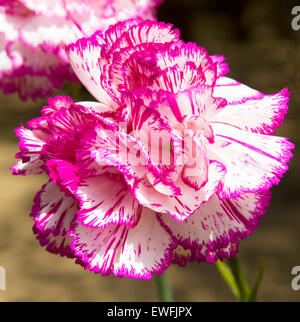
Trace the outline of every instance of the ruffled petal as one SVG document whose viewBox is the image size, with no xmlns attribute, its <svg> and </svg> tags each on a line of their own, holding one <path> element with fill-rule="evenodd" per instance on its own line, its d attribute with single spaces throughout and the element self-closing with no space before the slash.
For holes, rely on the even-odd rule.
<svg viewBox="0 0 300 322">
<path fill-rule="evenodd" d="M 117 22 L 137 17 L 154 19 L 155 9 L 160 0 L 119 0 L 115 1 L 107 0 L 103 1 L 89 0 L 70 0 L 66 1 L 58 0 L 49 1 L 23 0 L 17 1 L 1 1 L 2 9 L 0 13 L 0 34 L 2 47 L 0 51 L 1 64 L 0 69 L 0 87 L 5 94 L 17 92 L 23 100 L 29 98 L 36 99 L 51 95 L 54 89 L 61 89 L 64 81 L 77 82 L 78 80 L 71 68 L 65 47 L 83 37 L 89 37 L 98 30 L 98 34 Z M 100 56 L 96 49 L 93 55 L 96 60 L 86 59 L 95 66 L 89 71 L 81 57 L 75 57 L 73 66 L 80 79 L 96 98 L 100 99 L 102 95 L 107 98 L 104 89 L 96 88 L 100 79 L 97 69 L 98 59 Z M 74 56 L 81 56 L 80 49 Z M 143 21 L 135 19 L 135 21 Z"/>
<path fill-rule="evenodd" d="M 178 123 L 182 123 L 185 118 L 190 118 L 196 116 L 200 116 L 208 120 L 213 119 L 216 114 L 218 110 L 226 105 L 226 100 L 222 98 L 214 98 L 212 95 L 212 87 L 203 85 L 199 85 L 187 90 L 181 91 L 175 94 L 171 94 L 166 91 L 160 91 L 159 96 L 156 103 L 156 107 L 161 115 L 162 118 L 166 120 L 167 124 L 174 126 L 178 125 Z"/>
<path fill-rule="evenodd" d="M 77 76 L 91 94 L 100 102 L 109 105 L 113 108 L 114 104 L 112 100 L 107 93 L 103 87 L 101 83 L 101 79 L 102 67 L 99 61 L 100 57 L 101 45 L 104 43 L 101 33 L 97 33 L 88 39 L 84 38 L 79 40 L 74 44 L 69 45 L 68 49 L 69 59 L 72 67 Z"/>
<path fill-rule="evenodd" d="M 123 104 L 122 96 L 119 92 L 123 89 L 130 86 L 129 82 L 136 78 L 134 75 L 136 71 L 133 71 L 133 75 L 129 75 L 127 69 L 124 65 L 129 57 L 134 53 L 138 54 L 147 48 L 153 49 L 152 51 L 161 46 L 167 46 L 173 42 L 179 41 L 179 31 L 175 29 L 172 29 L 173 25 L 155 22 L 150 20 L 142 21 L 139 19 L 131 19 L 117 24 L 108 29 L 105 34 L 105 43 L 102 47 L 101 51 L 101 55 L 103 67 L 102 82 L 112 98 L 119 104 Z"/>
<path fill-rule="evenodd" d="M 229 64 L 223 61 L 225 61 L 225 57 L 220 55 L 214 55 L 210 56 L 214 64 L 215 62 L 217 69 L 217 78 L 219 78 L 225 76 L 230 70 L 228 65 Z"/>
<path fill-rule="evenodd" d="M 183 248 L 174 256 L 174 262 L 184 266 L 186 262 L 196 260 L 212 263 L 218 259 L 223 259 L 233 256 L 237 253 L 240 240 L 243 239 L 257 228 L 259 219 L 264 215 L 265 209 L 268 205 L 271 196 L 271 192 L 263 192 L 254 194 L 243 194 L 240 198 L 220 200 L 216 194 L 210 201 L 200 207 L 198 211 L 183 222 L 179 223 L 173 220 L 168 216 L 161 214 L 159 217 L 163 225 L 179 243 Z"/>
<path fill-rule="evenodd" d="M 198 46 L 194 43 L 188 43 L 178 42 L 178 44 L 172 44 L 168 50 L 159 50 L 154 54 L 157 61 L 157 65 L 161 70 L 160 74 L 155 81 L 158 89 L 160 88 L 174 93 L 185 90 L 200 84 L 209 86 L 213 86 L 215 84 L 217 75 L 216 72 L 216 66 L 206 50 L 203 48 Z"/>
<path fill-rule="evenodd" d="M 67 2 L 66 7 L 70 14 L 69 17 L 70 18 L 81 27 L 82 31 L 87 35 L 91 35 L 96 30 L 105 30 L 112 25 L 116 24 L 117 22 L 138 17 L 145 19 L 156 19 L 156 6 L 159 4 L 160 0 L 116 0 L 113 1 L 109 0 L 100 1 L 94 0 L 86 0 L 82 1 L 78 0 L 73 1 L 72 5 Z M 75 1 L 78 3 L 74 6 Z"/>
<path fill-rule="evenodd" d="M 132 186 L 132 192 L 140 204 L 157 212 L 166 213 L 170 215 L 176 221 L 182 222 L 192 214 L 204 203 L 208 201 L 217 190 L 221 179 L 224 175 L 225 171 L 224 167 L 218 162 L 213 162 L 209 164 L 207 183 L 200 189 L 196 190 L 187 184 L 180 178 L 177 180 L 176 185 L 181 191 L 181 195 L 164 195 L 155 190 L 146 178 L 144 178 L 138 182 L 135 186 Z"/>
<path fill-rule="evenodd" d="M 152 43 L 163 44 L 168 43 L 175 42 L 180 40 L 180 33 L 178 29 L 173 29 L 173 24 L 166 24 L 162 22 L 158 22 L 149 20 L 142 21 L 133 19 L 112 27 L 105 34 L 106 44 L 109 34 L 110 38 L 112 34 L 116 35 L 115 37 L 116 41 L 112 44 L 111 39 L 110 41 L 109 48 L 103 48 L 102 58 L 104 53 L 109 57 L 113 53 L 118 51 L 123 48 L 130 47 L 132 48 L 136 46 L 141 44 Z M 125 28 L 121 25 L 125 25 Z"/>
<path fill-rule="evenodd" d="M 122 176 L 118 171 L 111 168 L 99 170 L 100 174 L 97 176 L 87 177 L 81 176 L 83 171 L 68 161 L 51 159 L 46 163 L 49 171 L 49 176 L 53 181 L 57 185 L 68 195 L 76 197 L 79 202 L 79 210 L 77 213 L 77 219 L 84 225 L 93 228 L 103 228 L 111 224 L 129 225 L 130 227 L 134 227 L 140 218 L 141 212 L 141 207 L 132 196 Z"/>
<path fill-rule="evenodd" d="M 81 181 L 73 192 L 80 204 L 80 209 L 78 213 L 78 220 L 84 225 L 93 228 L 103 228 L 112 224 L 128 225 L 130 227 L 134 227 L 137 223 L 141 214 L 141 207 L 133 197 L 122 177 L 118 174 L 109 173 L 85 179 Z"/>
<path fill-rule="evenodd" d="M 93 113 L 96 113 L 100 115 L 104 115 L 106 120 L 102 119 L 105 123 L 105 121 L 109 121 L 114 122 L 115 120 L 111 118 L 110 120 L 110 116 L 114 116 L 111 106 L 105 104 L 92 101 L 81 101 L 77 103 L 77 105 L 82 106 L 88 109 Z"/>
<path fill-rule="evenodd" d="M 113 25 L 108 28 L 105 32 L 104 37 L 104 41 L 105 45 L 102 50 L 101 56 L 104 58 L 110 50 L 120 36 L 132 26 L 133 26 L 143 21 L 139 18 L 135 18 L 133 19 L 129 19 L 125 21 L 120 21 Z"/>
<path fill-rule="evenodd" d="M 0 82 L 0 87 L 4 93 L 11 93 L 18 92 L 21 98 L 25 100 L 29 97 L 33 99 L 40 98 L 51 95 L 54 88 L 55 89 L 60 89 L 64 81 L 67 80 L 72 82 L 77 80 L 76 78 L 67 62 L 58 57 L 58 52 L 52 53 L 46 53 L 40 48 L 33 49 L 18 41 L 11 41 L 6 49 L 8 55 L 12 63 L 12 68 L 1 75 Z"/>
<path fill-rule="evenodd" d="M 40 154 L 41 150 L 42 150 L 43 146 L 48 138 L 48 136 L 44 131 L 40 130 L 30 130 L 25 128 L 21 125 L 20 127 L 15 130 L 16 134 L 20 141 L 18 145 L 19 148 L 22 156 L 30 156 Z"/>
<path fill-rule="evenodd" d="M 44 170 L 44 161 L 40 157 L 41 152 L 49 136 L 43 127 L 39 126 L 42 122 L 38 119 L 33 119 L 28 123 L 33 126 L 32 130 L 27 129 L 21 126 L 15 130 L 16 134 L 20 141 L 18 145 L 20 150 L 15 157 L 22 159 L 10 168 L 14 175 L 32 175 L 41 174 Z"/>
<path fill-rule="evenodd" d="M 245 101 L 241 103 L 232 103 L 221 109 L 216 114 L 212 119 L 212 122 L 218 122 L 232 125 L 245 130 L 263 134 L 274 134 L 274 129 L 281 126 L 284 120 L 284 116 L 288 110 L 289 92 L 286 88 L 279 93 L 271 95 L 263 95 L 256 98 L 251 98 L 247 99 L 245 96 Z"/>
<path fill-rule="evenodd" d="M 2 74 L 9 71 L 13 68 L 13 63 L 6 50 L 6 47 L 8 44 L 7 40 L 4 35 L 0 33 L 0 79 L 2 75 Z"/>
<path fill-rule="evenodd" d="M 41 111 L 42 116 L 47 117 L 51 117 L 63 107 L 67 109 L 72 105 L 76 103 L 69 97 L 67 96 L 56 96 L 52 98 L 49 98 L 48 101 L 48 105 L 44 106 Z"/>
<path fill-rule="evenodd" d="M 137 225 L 133 228 L 120 225 L 110 225 L 103 229 L 94 229 L 81 225 L 78 221 L 74 225 L 73 230 L 70 235 L 73 237 L 71 244 L 76 255 L 84 264 L 85 268 L 97 273 L 108 275 L 112 274 L 118 277 L 126 277 L 138 279 L 151 279 L 153 272 L 160 275 L 171 263 L 173 250 L 176 246 L 171 237 L 160 224 L 154 212 L 144 207 L 141 217 Z"/>
<path fill-rule="evenodd" d="M 73 251 L 70 246 L 70 244 L 71 238 L 67 236 L 55 235 L 51 232 L 49 232 L 45 233 L 41 231 L 34 224 L 33 228 L 33 232 L 36 236 L 36 238 L 39 242 L 42 247 L 46 247 L 45 249 L 49 252 L 53 254 L 58 254 L 63 257 L 65 256 L 69 258 L 74 258 L 75 256 Z"/>
<path fill-rule="evenodd" d="M 80 133 L 81 132 L 86 129 L 93 128 L 97 123 L 101 121 L 96 115 L 92 113 L 86 108 L 82 106 L 77 105 L 73 105 L 68 108 L 61 107 L 59 111 L 54 114 L 48 121 L 50 130 L 56 133 L 62 133 L 64 132 L 68 134 L 76 132 Z M 78 142 L 73 142 L 74 145 Z"/>
<path fill-rule="evenodd" d="M 55 53 L 59 55 L 61 59 L 66 60 L 64 49 L 65 45 L 72 43 L 83 36 L 83 34 L 76 23 L 75 25 L 73 21 L 58 17 L 46 17 L 43 15 L 32 15 L 34 16 L 27 17 L 19 31 L 20 38 L 22 42 L 30 48 L 35 49 L 40 48 L 46 53 Z M 55 37 L 52 36 L 55 34 Z"/>
<path fill-rule="evenodd" d="M 187 160 L 187 164 L 183 167 L 182 176 L 182 181 L 187 185 L 193 188 L 198 191 L 207 183 L 208 179 L 209 162 L 208 162 L 206 153 L 203 144 L 199 144 L 193 149 L 197 151 L 197 158 L 191 154 L 190 158 Z"/>
<path fill-rule="evenodd" d="M 69 232 L 71 223 L 75 217 L 78 209 L 78 204 L 75 198 L 70 197 L 66 196 L 64 192 L 61 191 L 59 187 L 53 184 L 51 180 L 45 185 L 43 186 L 41 190 L 36 196 L 34 200 L 34 204 L 32 209 L 31 214 L 34 220 L 35 226 L 39 231 L 45 234 L 51 233 L 55 236 L 60 236 L 64 237 Z"/>
<path fill-rule="evenodd" d="M 40 174 L 44 172 L 44 161 L 40 160 L 38 156 L 31 156 L 28 162 L 24 162 L 21 160 L 11 167 L 10 170 L 12 170 L 14 176 L 15 175 L 25 175 L 23 176 L 32 175 L 36 175 Z"/>
<path fill-rule="evenodd" d="M 81 168 L 95 173 L 99 167 L 113 167 L 122 173 L 126 181 L 131 185 L 135 185 L 145 173 L 145 166 L 151 165 L 151 160 L 140 141 L 131 136 L 115 127 L 104 127 L 100 124 L 97 124 L 94 129 L 86 133 L 80 142 L 81 147 L 77 152 L 77 163 Z"/>
<path fill-rule="evenodd" d="M 241 193 L 252 192 L 256 192 L 268 190 L 273 184 L 278 184 L 281 177 L 288 169 L 287 163 L 292 156 L 291 150 L 294 148 L 294 144 L 290 143 L 286 138 L 259 134 L 243 131 L 231 126 L 225 124 L 211 123 L 212 128 L 215 136 L 215 142 L 207 146 L 207 152 L 209 160 L 217 160 L 223 164 L 226 168 L 226 173 L 220 186 L 219 194 L 221 198 L 227 198 L 238 197 Z"/>
<path fill-rule="evenodd" d="M 188 262 L 192 262 L 194 260 L 193 253 L 191 249 L 186 249 L 180 245 L 178 245 L 178 246 L 173 252 L 172 264 L 176 264 L 180 266 L 185 266 Z"/>
<path fill-rule="evenodd" d="M 54 184 L 59 187 L 61 191 L 65 193 L 66 196 L 70 196 L 74 198 L 72 191 L 75 189 L 80 181 L 80 177 L 78 174 L 78 167 L 69 161 L 57 159 L 49 159 L 46 163 L 48 175 Z"/>
<path fill-rule="evenodd" d="M 63 5 L 62 4 L 63 1 L 59 0 L 42 0 L 44 1 L 36 0 L 18 0 L 21 2 L 28 8 L 33 11 L 40 14 L 51 15 L 60 16 L 64 16 L 66 15 L 66 11 Z"/>
<path fill-rule="evenodd" d="M 4 94 L 12 94 L 17 92 L 22 100 L 25 100 L 29 98 L 33 100 L 46 97 L 51 95 L 52 93 L 53 86 L 51 82 L 47 76 L 41 75 L 31 75 L 24 70 L 26 69 L 19 69 L 18 71 L 14 72 L 5 73 L 5 75 L 2 75 L 0 82 L 0 88 Z"/>
<path fill-rule="evenodd" d="M 241 83 L 233 79 L 226 77 L 221 77 L 217 79 L 213 92 L 213 97 L 220 97 L 226 99 L 228 104 L 232 104 L 243 103 L 249 99 L 259 99 L 263 98 L 264 94 Z"/>
</svg>

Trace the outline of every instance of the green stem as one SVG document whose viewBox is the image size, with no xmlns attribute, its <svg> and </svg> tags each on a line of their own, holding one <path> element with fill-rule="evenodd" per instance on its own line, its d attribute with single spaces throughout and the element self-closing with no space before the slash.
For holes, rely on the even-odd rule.
<svg viewBox="0 0 300 322">
<path fill-rule="evenodd" d="M 243 273 L 239 263 L 237 259 L 233 257 L 232 257 L 228 259 L 228 261 L 229 265 L 236 282 L 237 286 L 239 290 L 240 297 L 240 301 L 246 301 L 250 293 L 250 289 Z"/>
<path fill-rule="evenodd" d="M 165 272 L 165 273 L 159 276 L 158 275 L 156 279 L 157 281 L 157 287 L 160 301 L 163 302 L 173 302 L 173 296 L 169 281 L 167 272 Z"/>
</svg>

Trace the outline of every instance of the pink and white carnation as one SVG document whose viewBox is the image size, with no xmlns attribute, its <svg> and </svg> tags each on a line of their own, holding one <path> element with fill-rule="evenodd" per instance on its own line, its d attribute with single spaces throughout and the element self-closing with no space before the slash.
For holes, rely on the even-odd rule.
<svg viewBox="0 0 300 322">
<path fill-rule="evenodd" d="M 64 81 L 77 82 L 77 78 L 70 67 L 65 47 L 80 38 L 90 36 L 97 31 L 104 31 L 111 25 L 119 21 L 137 17 L 154 19 L 157 7 L 162 0 L 0 0 L 0 88 L 5 94 L 17 92 L 22 99 L 33 98 L 31 99 L 41 98 L 51 95 L 54 89 L 60 89 Z"/>
<path fill-rule="evenodd" d="M 266 95 L 225 76 L 229 69 L 222 56 L 210 56 L 204 48 L 180 40 L 179 31 L 168 24 L 134 19 L 118 23 L 107 30 L 104 34 L 98 33 L 89 38 L 84 38 L 69 46 L 69 59 L 77 76 L 98 102 L 74 102 L 71 98 L 60 96 L 50 99 L 41 112 L 41 117 L 30 121 L 27 129 L 22 126 L 16 130 L 20 151 L 17 155 L 21 160 L 11 168 L 14 174 L 28 175 L 46 173 L 50 178 L 35 198 L 31 214 L 34 221 L 34 231 L 42 246 L 51 252 L 76 258 L 76 262 L 93 272 L 121 277 L 150 279 L 153 273 L 160 274 L 173 263 L 184 265 L 189 261 L 210 262 L 236 255 L 240 241 L 255 230 L 269 203 L 271 186 L 276 185 L 287 170 L 293 144 L 286 138 L 274 136 L 274 129 L 281 125 L 288 107 L 289 93 L 287 88 L 276 94 Z"/>
</svg>

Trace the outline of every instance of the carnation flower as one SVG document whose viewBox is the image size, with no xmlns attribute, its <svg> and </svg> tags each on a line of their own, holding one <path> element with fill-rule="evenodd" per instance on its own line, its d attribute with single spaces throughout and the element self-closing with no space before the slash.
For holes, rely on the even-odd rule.
<svg viewBox="0 0 300 322">
<path fill-rule="evenodd" d="M 41 112 L 42 116 L 29 122 L 27 129 L 22 126 L 15 131 L 20 140 L 18 157 L 22 159 L 12 169 L 14 174 L 31 175 L 45 172 L 49 177 L 49 181 L 36 196 L 31 214 L 34 221 L 34 231 L 42 246 L 51 252 L 76 258 L 76 262 L 93 272 L 123 277 L 150 279 L 153 273 L 160 274 L 173 263 L 184 265 L 189 261 L 210 262 L 236 255 L 240 241 L 257 228 L 259 218 L 264 214 L 270 198 L 270 188 L 277 183 L 287 170 L 293 144 L 285 138 L 271 135 L 282 124 L 288 105 L 289 94 L 287 88 L 276 94 L 266 95 L 225 76 L 229 69 L 222 56 L 210 56 L 204 48 L 180 40 L 179 31 L 168 24 L 134 19 L 117 23 L 103 34 L 98 32 L 91 37 L 82 39 L 69 46 L 69 58 L 76 75 L 99 102 L 74 102 L 71 98 L 60 96 L 51 99 Z"/>
<path fill-rule="evenodd" d="M 31 99 L 41 98 L 51 95 L 54 89 L 60 89 L 65 80 L 73 82 L 78 80 L 70 67 L 68 58 L 64 47 L 80 38 L 89 36 L 98 30 L 106 30 L 110 25 L 122 20 L 135 17 L 150 18 L 155 18 L 155 10 L 161 0 L 52 0 L 0 0 L 0 87 L 5 94 L 17 92 L 22 99 L 33 98 Z"/>
</svg>

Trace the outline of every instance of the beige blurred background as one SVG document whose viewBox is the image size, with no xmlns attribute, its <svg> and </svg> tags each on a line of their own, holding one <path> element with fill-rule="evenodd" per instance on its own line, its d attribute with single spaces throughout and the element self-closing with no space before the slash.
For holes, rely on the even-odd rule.
<svg viewBox="0 0 300 322">
<path fill-rule="evenodd" d="M 16 96 L 6 96 L 0 95 L 1 110 L 0 163 L 0 263 L 7 271 L 6 291 L 0 291 L 0 301 L 157 301 L 155 278 L 150 281 L 131 280 L 124 278 L 104 277 L 85 271 L 71 260 L 47 253 L 37 242 L 32 233 L 32 221 L 29 215 L 34 196 L 46 179 L 42 176 L 24 177 L 11 175 L 9 168 L 14 162 L 14 155 L 17 151 L 17 141 L 13 130 L 30 119 L 39 115 L 39 111 L 44 101 L 22 103 Z M 275 93 L 288 86 L 291 92 L 290 108 L 283 126 L 277 131 L 278 135 L 290 137 L 294 143 L 298 144 L 300 139 L 299 127 L 300 107 L 300 31 L 292 31 L 291 22 L 292 18 L 291 11 L 293 6 L 297 5 L 296 1 L 243 0 L 166 0 L 159 10 L 159 19 L 173 23 L 180 28 L 185 41 L 194 41 L 209 50 L 210 54 L 222 54 L 226 56 L 231 68 L 230 76 L 248 85 L 266 93 Z M 258 301 L 300 301 L 300 292 L 292 291 L 291 284 L 292 277 L 291 271 L 294 266 L 300 265 L 300 212 L 299 189 L 300 169 L 297 165 L 298 154 L 297 149 L 288 173 L 284 177 L 280 185 L 273 188 L 273 198 L 270 206 L 257 231 L 241 243 L 239 257 L 249 282 L 253 283 L 257 270 L 259 259 L 264 259 L 265 273 L 258 297 Z M 192 263 L 183 268 L 173 265 L 169 270 L 176 301 L 231 301 L 235 299 L 217 272 L 214 265 Z"/>
</svg>

